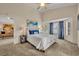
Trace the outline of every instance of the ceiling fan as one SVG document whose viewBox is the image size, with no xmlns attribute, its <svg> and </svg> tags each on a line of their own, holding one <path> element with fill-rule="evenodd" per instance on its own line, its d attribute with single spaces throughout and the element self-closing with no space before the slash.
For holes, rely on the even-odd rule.
<svg viewBox="0 0 79 59">
<path fill-rule="evenodd" d="M 47 10 L 48 8 L 49 5 L 50 7 L 51 3 L 40 3 L 40 4 L 37 8 L 37 9 L 39 12 L 43 12 Z"/>
<path fill-rule="evenodd" d="M 45 11 L 47 8 L 46 3 L 40 3 L 40 4 L 37 8 L 38 11 Z"/>
</svg>

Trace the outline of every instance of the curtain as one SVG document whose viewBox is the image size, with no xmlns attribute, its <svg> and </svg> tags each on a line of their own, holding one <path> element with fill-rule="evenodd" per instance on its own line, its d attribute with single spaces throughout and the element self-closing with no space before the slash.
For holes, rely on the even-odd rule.
<svg viewBox="0 0 79 59">
<path fill-rule="evenodd" d="M 64 39 L 64 21 L 60 21 L 59 24 L 59 39 Z"/>
</svg>

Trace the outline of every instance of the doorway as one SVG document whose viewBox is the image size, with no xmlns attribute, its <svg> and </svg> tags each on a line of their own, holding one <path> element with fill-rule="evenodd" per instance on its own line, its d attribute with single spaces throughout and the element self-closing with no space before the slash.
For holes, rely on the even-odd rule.
<svg viewBox="0 0 79 59">
<path fill-rule="evenodd" d="M 15 24 L 14 19 L 7 16 L 1 16 L 0 19 L 0 45 L 6 44 L 13 43 L 14 38 L 15 34 L 14 36 Z"/>
</svg>

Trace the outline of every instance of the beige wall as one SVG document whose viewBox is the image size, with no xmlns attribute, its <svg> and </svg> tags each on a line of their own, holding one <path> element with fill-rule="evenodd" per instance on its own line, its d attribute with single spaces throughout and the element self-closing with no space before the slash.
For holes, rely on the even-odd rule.
<svg viewBox="0 0 79 59">
<path fill-rule="evenodd" d="M 39 19 L 40 17 L 39 18 L 39 13 L 35 10 L 31 9 L 29 6 L 21 4 L 0 4 L 0 15 L 3 15 L 8 14 L 8 16 L 14 18 L 17 23 L 18 26 L 24 24 L 25 24 L 26 19 L 37 18 Z"/>
<path fill-rule="evenodd" d="M 77 32 L 78 35 L 77 38 L 78 38 L 78 47 L 79 47 L 79 28 Z M 79 15 L 79 3 L 78 3 L 78 15 Z M 79 24 L 79 21 L 78 21 L 78 24 Z M 79 25 L 77 25 L 79 27 Z M 78 20 L 79 20 L 79 19 Z"/>
<path fill-rule="evenodd" d="M 38 20 L 39 21 L 40 20 L 40 16 L 38 12 L 35 10 L 30 8 L 29 6 L 21 4 L 0 4 L 0 15 L 2 15 L 8 16 L 14 18 L 15 22 L 15 26 L 16 30 L 15 28 L 14 39 L 14 43 L 16 43 L 14 44 L 19 43 L 19 34 L 20 36 L 19 31 L 19 27 L 22 25 L 26 25 L 25 22 L 26 24 L 26 19 L 32 19 L 33 18 Z M 7 14 L 8 15 L 6 15 L 6 14 Z"/>
<path fill-rule="evenodd" d="M 77 5 L 73 5 L 75 6 L 70 6 L 56 9 L 47 11 L 44 16 L 44 21 L 49 20 L 59 19 L 69 17 L 73 18 L 72 19 L 72 20 L 71 24 L 72 22 L 71 27 L 71 36 L 69 38 L 65 38 L 68 40 L 73 43 L 77 43 Z"/>
</svg>

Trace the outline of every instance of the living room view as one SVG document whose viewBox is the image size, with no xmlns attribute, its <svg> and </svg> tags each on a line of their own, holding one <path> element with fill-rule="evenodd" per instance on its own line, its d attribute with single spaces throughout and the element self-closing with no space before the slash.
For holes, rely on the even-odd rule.
<svg viewBox="0 0 79 59">
<path fill-rule="evenodd" d="M 79 12 L 79 7 L 78 3 L 0 3 L 0 55 L 3 56 L 75 56 L 73 55 L 78 56 L 79 54 L 79 49 L 78 30 L 79 27 L 78 26 L 79 14 L 78 16 Z"/>
</svg>

